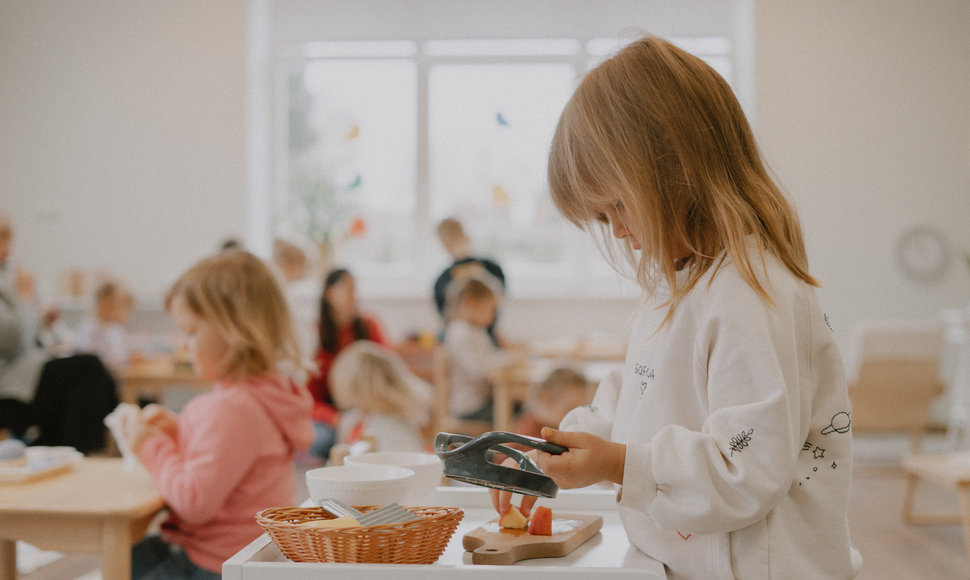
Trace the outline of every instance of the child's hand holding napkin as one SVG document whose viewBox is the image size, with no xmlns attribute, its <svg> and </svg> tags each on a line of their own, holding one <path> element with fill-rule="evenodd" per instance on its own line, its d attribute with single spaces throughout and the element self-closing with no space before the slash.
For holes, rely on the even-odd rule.
<svg viewBox="0 0 970 580">
<path fill-rule="evenodd" d="M 149 435 L 161 432 L 171 437 L 175 436 L 177 425 L 175 415 L 160 405 L 150 405 L 143 410 L 130 403 L 120 403 L 104 420 L 105 425 L 109 427 L 125 463 L 125 470 L 131 471 L 138 459 L 137 454 L 138 448 Z"/>
</svg>

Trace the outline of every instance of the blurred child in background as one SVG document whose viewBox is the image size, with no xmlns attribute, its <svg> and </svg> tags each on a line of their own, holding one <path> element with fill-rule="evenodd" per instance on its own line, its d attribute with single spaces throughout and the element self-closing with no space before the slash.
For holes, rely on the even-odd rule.
<svg viewBox="0 0 970 580">
<path fill-rule="evenodd" d="M 437 234 L 442 246 L 452 259 L 452 264 L 443 270 L 434 283 L 434 298 L 437 309 L 447 323 L 446 309 L 448 288 L 454 280 L 470 276 L 484 277 L 491 276 L 498 285 L 499 291 L 504 292 L 506 282 L 504 273 L 500 265 L 491 259 L 473 256 L 471 252 L 471 241 L 467 235 L 460 221 L 452 217 L 442 219 L 437 228 Z M 497 311 L 493 321 L 488 328 L 489 335 L 496 344 L 499 344 L 494 333 L 494 328 L 497 321 Z"/>
<path fill-rule="evenodd" d="M 306 240 L 278 238 L 274 240 L 272 258 L 284 281 L 283 287 L 290 304 L 302 350 L 308 357 L 316 348 L 318 333 L 321 286 L 320 275 L 317 271 L 317 249 Z"/>
<path fill-rule="evenodd" d="M 372 341 L 360 340 L 343 349 L 334 362 L 330 372 L 330 387 L 341 416 L 338 432 L 338 443 L 354 444 L 365 435 L 372 437 L 377 451 L 428 451 L 429 443 L 422 434 L 422 429 L 428 424 L 433 393 L 431 385 L 414 375 L 408 368 L 402 358 L 393 351 Z"/>
<path fill-rule="evenodd" d="M 105 280 L 95 290 L 95 302 L 93 310 L 82 319 L 75 332 L 74 341 L 74 350 L 79 353 L 95 354 L 110 368 L 116 371 L 129 364 L 130 348 L 128 332 L 126 325 L 133 306 L 133 297 L 122 283 L 114 280 Z"/>
<path fill-rule="evenodd" d="M 167 295 L 166 307 L 181 330 L 187 334 L 195 374 L 214 383 L 213 389 L 190 400 L 178 416 L 157 404 L 145 408 L 131 427 L 126 442 L 146 467 L 170 510 L 170 517 L 162 526 L 162 536 L 151 536 L 135 546 L 132 553 L 132 579 L 220 578 L 221 564 L 261 534 L 253 514 L 267 507 L 291 505 L 296 493 L 294 454 L 308 447 L 313 438 L 310 395 L 286 373 L 295 370 L 302 361 L 288 306 L 276 277 L 259 258 L 240 250 L 209 257 L 185 272 Z"/>
<path fill-rule="evenodd" d="M 533 385 L 522 412 L 517 419 L 513 432 L 534 437 L 541 437 L 542 427 L 557 427 L 568 412 L 587 403 L 589 399 L 587 388 L 588 383 L 584 375 L 570 368 L 563 367 L 553 370 L 543 382 Z"/>
<path fill-rule="evenodd" d="M 449 379 L 451 392 L 449 403 L 451 415 L 464 420 L 481 421 L 491 421 L 493 413 L 491 374 L 503 366 L 513 361 L 519 355 L 500 349 L 491 339 L 488 329 L 494 322 L 501 292 L 489 278 L 467 276 L 453 281 L 448 290 L 447 321 L 444 346 L 449 362 Z"/>
<path fill-rule="evenodd" d="M 326 460 L 329 456 L 330 450 L 336 441 L 336 430 L 339 424 L 339 414 L 334 404 L 329 383 L 330 369 L 336 357 L 345 347 L 358 340 L 369 340 L 386 346 L 390 345 L 381 326 L 375 317 L 363 314 L 359 310 L 356 293 L 356 279 L 348 270 L 341 268 L 330 272 L 324 281 L 320 305 L 319 343 L 314 359 L 316 370 L 306 385 L 314 399 L 313 418 L 315 437 L 310 451 L 313 456 Z"/>
</svg>

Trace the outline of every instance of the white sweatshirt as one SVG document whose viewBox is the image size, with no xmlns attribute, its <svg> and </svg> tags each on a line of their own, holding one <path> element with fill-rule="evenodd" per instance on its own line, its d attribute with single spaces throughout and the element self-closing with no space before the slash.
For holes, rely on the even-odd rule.
<svg viewBox="0 0 970 580">
<path fill-rule="evenodd" d="M 714 267 L 682 301 L 667 324 L 657 330 L 667 311 L 662 304 L 670 290 L 659 292 L 636 312 L 625 363 L 602 382 L 591 405 L 571 411 L 560 428 L 590 432 L 627 445 L 623 483 L 618 489 L 619 514 L 632 544 L 666 565 L 669 579 L 853 579 L 862 559 L 850 544 L 847 516 L 851 466 L 850 410 L 841 359 L 830 327 L 812 288 L 789 273 L 772 255 L 766 265 L 774 306 L 766 304 L 728 262 L 712 277 Z"/>
<path fill-rule="evenodd" d="M 451 392 L 449 399 L 450 412 L 453 416 L 462 417 L 475 412 L 488 403 L 492 396 L 491 374 L 512 361 L 515 356 L 496 346 L 484 327 L 477 326 L 460 319 L 454 319 L 447 324 L 444 344 L 449 360 L 449 380 Z"/>
</svg>

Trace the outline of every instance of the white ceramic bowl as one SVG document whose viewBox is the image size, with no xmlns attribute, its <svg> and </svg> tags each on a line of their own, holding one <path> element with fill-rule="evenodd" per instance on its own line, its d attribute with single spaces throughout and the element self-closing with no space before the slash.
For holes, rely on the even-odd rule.
<svg viewBox="0 0 970 580">
<path fill-rule="evenodd" d="M 414 471 L 415 475 L 411 485 L 411 492 L 406 499 L 406 505 L 425 505 L 441 481 L 443 469 L 441 461 L 436 455 L 430 453 L 397 451 L 373 452 L 357 455 L 347 456 L 344 460 L 345 465 L 365 466 L 370 465 L 386 465 L 403 467 Z"/>
<path fill-rule="evenodd" d="M 414 471 L 403 467 L 387 465 L 343 465 L 311 469 L 306 472 L 306 483 L 310 499 L 317 505 L 324 498 L 335 498 L 351 505 L 369 505 L 382 506 L 394 502 L 404 504 L 410 496 L 411 485 L 415 475 Z"/>
</svg>

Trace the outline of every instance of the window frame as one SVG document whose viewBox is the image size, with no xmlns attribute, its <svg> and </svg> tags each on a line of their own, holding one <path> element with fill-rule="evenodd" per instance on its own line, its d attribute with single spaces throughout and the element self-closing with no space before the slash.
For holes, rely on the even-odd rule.
<svg viewBox="0 0 970 580">
<path fill-rule="evenodd" d="M 431 205 L 429 119 L 429 80 L 432 68 L 437 65 L 568 64 L 574 70 L 577 81 L 600 60 L 613 52 L 589 49 L 592 45 L 606 41 L 603 37 L 567 37 L 578 45 L 572 54 L 429 54 L 426 47 L 444 39 L 373 40 L 335 41 L 331 45 L 387 43 L 402 45 L 413 42 L 414 51 L 402 50 L 401 54 L 363 54 L 319 57 L 307 54 L 307 48 L 319 43 L 313 41 L 287 44 L 274 64 L 276 105 L 272 121 L 273 147 L 271 206 L 273 213 L 269 226 L 273 237 L 277 228 L 277 213 L 289 197 L 288 113 L 289 109 L 288 76 L 292 70 L 318 58 L 363 59 L 406 59 L 414 62 L 416 69 L 416 97 L 415 214 L 411 222 L 415 245 L 405 264 L 391 272 L 366 264 L 343 264 L 338 257 L 335 264 L 352 267 L 367 295 L 375 297 L 422 297 L 430 295 L 430 286 L 438 272 L 450 263 L 450 257 L 440 248 L 434 232 L 437 218 L 430 216 Z M 544 296 L 565 298 L 570 296 L 628 298 L 638 295 L 639 290 L 633 282 L 610 269 L 590 277 L 585 263 L 569 264 L 576 273 L 558 276 L 548 270 L 537 272 L 534 276 L 517 274 L 509 289 L 515 296 L 529 298 Z M 737 63 L 739 47 L 732 46 L 733 38 L 714 35 L 727 41 L 727 53 L 711 54 L 694 53 L 703 58 L 714 57 L 725 59 L 733 67 L 728 82 L 734 86 L 741 68 Z M 698 35 L 692 37 L 670 38 L 675 43 L 704 36 Z M 494 41 L 511 42 L 530 39 L 496 39 Z M 613 39 L 616 47 L 622 46 L 622 39 Z M 426 264 L 432 264 L 422 269 L 417 256 Z M 588 234 L 576 230 L 577 234 L 589 238 Z M 740 96 L 744 91 L 736 89 Z"/>
</svg>

